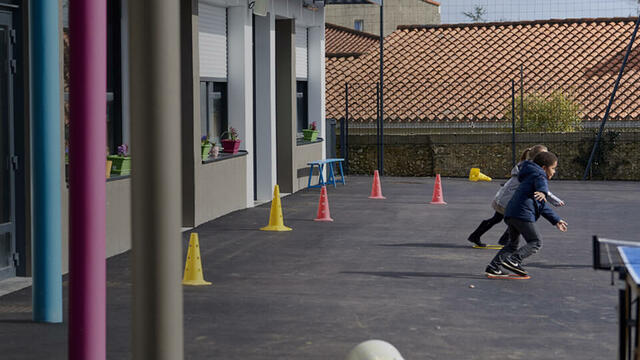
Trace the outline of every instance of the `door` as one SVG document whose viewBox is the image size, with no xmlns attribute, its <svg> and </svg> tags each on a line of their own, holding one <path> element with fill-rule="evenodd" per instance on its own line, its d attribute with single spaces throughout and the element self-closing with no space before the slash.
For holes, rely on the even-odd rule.
<svg viewBox="0 0 640 360">
<path fill-rule="evenodd" d="M 13 58 L 13 48 L 15 44 L 15 31 L 12 27 L 12 17 L 10 12 L 0 11 L 0 279 L 16 276 L 17 255 L 15 251 L 15 171 L 17 164 L 17 159 L 14 152 L 14 138 L 13 133 L 14 129 L 13 102 L 13 79 L 16 68 L 16 64 Z"/>
</svg>

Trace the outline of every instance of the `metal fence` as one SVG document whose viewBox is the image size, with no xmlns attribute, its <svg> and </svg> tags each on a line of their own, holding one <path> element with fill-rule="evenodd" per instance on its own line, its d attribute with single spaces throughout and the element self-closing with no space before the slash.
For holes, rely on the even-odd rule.
<svg viewBox="0 0 640 360">
<path fill-rule="evenodd" d="M 378 83 L 347 83 L 344 90 L 344 116 L 339 119 L 338 154 L 345 158 L 348 169 L 353 173 L 368 173 L 379 168 L 388 175 L 415 176 L 433 175 L 437 173 L 450 176 L 462 176 L 471 166 L 484 168 L 496 177 L 507 177 L 512 164 L 518 161 L 523 149 L 539 143 L 545 144 L 560 157 L 559 178 L 578 179 L 583 175 L 609 100 L 615 79 L 606 79 L 600 83 L 560 84 L 553 82 L 527 82 L 524 75 L 497 83 L 479 82 L 419 83 L 387 81 L 384 86 L 384 115 L 381 122 Z M 640 95 L 622 87 L 613 105 L 587 177 L 591 179 L 640 179 L 638 154 L 640 149 Z"/>
</svg>

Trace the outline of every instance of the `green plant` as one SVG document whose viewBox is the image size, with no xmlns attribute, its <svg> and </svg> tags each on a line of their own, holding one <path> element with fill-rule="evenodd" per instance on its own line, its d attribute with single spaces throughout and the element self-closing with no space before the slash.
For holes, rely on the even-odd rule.
<svg viewBox="0 0 640 360">
<path fill-rule="evenodd" d="M 203 135 L 201 138 L 201 145 L 210 145 L 215 146 L 215 142 L 211 140 L 211 138 L 207 135 Z"/>
<path fill-rule="evenodd" d="M 554 90 L 550 93 L 533 93 L 525 94 L 522 99 L 519 95 L 515 100 L 516 120 L 523 111 L 524 117 L 516 122 L 516 130 L 526 132 L 574 132 L 582 129 L 581 106 L 577 100 L 559 90 Z M 512 119 L 511 108 L 510 102 L 505 117 L 509 119 Z"/>
<path fill-rule="evenodd" d="M 597 146 L 588 175 L 590 179 L 595 179 L 606 180 L 616 174 L 619 167 L 623 165 L 624 161 L 614 161 L 612 155 L 618 144 L 617 140 L 620 135 L 619 132 L 609 130 L 604 132 Z M 574 162 L 582 166 L 582 170 L 586 169 L 597 135 L 597 131 L 592 131 L 589 136 L 584 138 L 579 147 L 578 155 L 574 158 Z"/>
<path fill-rule="evenodd" d="M 238 134 L 237 130 L 233 127 L 229 127 L 229 129 L 221 134 L 221 137 L 224 137 L 226 134 L 226 139 L 228 139 L 234 141 L 238 140 Z"/>
</svg>

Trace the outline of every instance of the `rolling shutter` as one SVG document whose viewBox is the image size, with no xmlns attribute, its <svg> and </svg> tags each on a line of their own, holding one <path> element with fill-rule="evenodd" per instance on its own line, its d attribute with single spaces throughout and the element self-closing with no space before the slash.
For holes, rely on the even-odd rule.
<svg viewBox="0 0 640 360">
<path fill-rule="evenodd" d="M 203 3 L 199 3 L 199 17 L 198 21 L 199 43 L 200 77 L 227 78 L 227 23 L 226 8 L 217 7 Z"/>
<path fill-rule="evenodd" d="M 303 27 L 296 27 L 296 36 L 295 40 L 296 46 L 296 78 L 301 79 L 308 79 L 308 55 L 307 28 Z"/>
</svg>

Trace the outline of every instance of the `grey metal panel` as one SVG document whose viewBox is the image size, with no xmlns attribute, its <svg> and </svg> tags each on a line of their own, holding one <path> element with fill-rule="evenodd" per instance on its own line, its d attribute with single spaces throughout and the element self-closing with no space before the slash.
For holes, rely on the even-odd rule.
<svg viewBox="0 0 640 360">
<path fill-rule="evenodd" d="M 203 3 L 199 3 L 199 17 L 198 21 L 199 35 L 200 76 L 227 78 L 227 21 L 226 8 L 218 7 Z"/>
<path fill-rule="evenodd" d="M 308 39 L 307 28 L 300 26 L 296 26 L 295 42 L 296 46 L 295 53 L 296 51 L 296 78 L 301 79 L 307 79 L 308 75 Z"/>
</svg>

